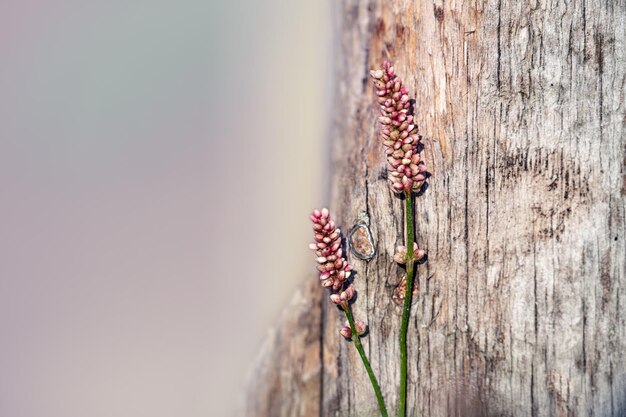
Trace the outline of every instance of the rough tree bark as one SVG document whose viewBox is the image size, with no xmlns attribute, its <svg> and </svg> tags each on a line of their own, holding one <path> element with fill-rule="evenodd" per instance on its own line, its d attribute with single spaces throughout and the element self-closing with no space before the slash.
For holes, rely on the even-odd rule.
<svg viewBox="0 0 626 417">
<path fill-rule="evenodd" d="M 409 332 L 409 416 L 626 416 L 626 204 L 626 105 L 625 100 L 626 4 L 624 0 L 469 1 L 345 0 L 338 5 L 337 72 L 332 155 L 333 172 L 330 206 L 343 231 L 349 230 L 362 211 L 369 215 L 378 253 L 369 263 L 349 256 L 358 273 L 354 282 L 360 296 L 354 306 L 356 315 L 367 320 L 372 331 L 363 341 L 390 408 L 395 410 L 399 377 L 398 344 L 401 310 L 391 299 L 403 271 L 392 261 L 394 247 L 402 241 L 402 202 L 389 191 L 376 123 L 377 108 L 368 72 L 388 56 L 416 98 L 416 116 L 425 146 L 424 156 L 432 176 L 426 193 L 416 198 L 417 244 L 428 249 L 429 261 L 417 268 L 418 291 Z M 356 351 L 336 333 L 342 318 L 314 281 L 297 299 L 279 330 L 270 338 L 249 393 L 248 416 L 350 416 L 376 410 L 375 399 Z"/>
</svg>

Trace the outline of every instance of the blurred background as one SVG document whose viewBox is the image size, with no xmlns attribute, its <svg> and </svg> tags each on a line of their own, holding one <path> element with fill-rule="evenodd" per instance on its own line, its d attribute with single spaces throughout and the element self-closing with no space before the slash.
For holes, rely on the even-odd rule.
<svg viewBox="0 0 626 417">
<path fill-rule="evenodd" d="M 0 3 L 0 391 L 0 417 L 83 417 L 236 416 L 240 408 L 244 381 L 257 356 L 261 341 L 294 290 L 314 267 L 307 245 L 311 235 L 308 216 L 311 209 L 326 203 L 324 191 L 331 79 L 332 11 L 327 1 L 296 2 L 283 0 L 224 2 L 196 0 L 5 0 Z"/>
</svg>

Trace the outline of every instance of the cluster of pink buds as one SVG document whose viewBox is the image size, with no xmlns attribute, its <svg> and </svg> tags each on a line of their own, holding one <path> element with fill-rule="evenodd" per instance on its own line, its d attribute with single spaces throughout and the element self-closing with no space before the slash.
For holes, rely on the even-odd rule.
<svg viewBox="0 0 626 417">
<path fill-rule="evenodd" d="M 336 291 L 342 288 L 344 283 L 350 275 L 352 268 L 344 257 L 341 245 L 340 229 L 336 228 L 333 220 L 330 218 L 328 209 L 325 208 L 321 210 L 314 210 L 311 216 L 313 224 L 314 236 L 315 242 L 310 244 L 310 248 L 315 251 L 317 257 L 318 269 L 320 273 L 320 279 L 323 287 L 331 288 Z"/>
<path fill-rule="evenodd" d="M 340 330 L 340 334 L 344 337 L 348 339 L 352 339 L 352 331 L 351 329 L 348 321 L 346 321 L 343 326 Z M 362 335 L 366 332 L 367 328 L 366 324 L 361 321 L 356 321 L 355 324 L 355 328 L 357 335 L 361 336 Z"/>
<path fill-rule="evenodd" d="M 406 264 L 407 246 L 397 246 L 396 251 L 393 257 L 394 261 L 399 264 L 402 265 Z M 426 254 L 426 250 L 418 248 L 417 243 L 413 243 L 414 252 L 413 250 L 414 255 L 414 259 L 417 261 L 421 260 Z"/>
<path fill-rule="evenodd" d="M 314 242 L 310 244 L 310 249 L 315 251 L 322 286 L 332 290 L 330 297 L 331 301 L 345 309 L 349 308 L 348 303 L 355 295 L 354 287 L 347 281 L 352 271 L 352 267 L 343 255 L 341 232 L 335 225 L 330 216 L 328 209 L 324 208 L 320 210 L 314 210 L 311 217 L 314 233 Z M 346 325 L 340 329 L 340 333 L 347 338 L 353 337 L 348 321 Z M 359 336 L 365 332 L 366 326 L 363 322 L 357 321 L 354 326 Z"/>
<path fill-rule="evenodd" d="M 419 189 L 425 180 L 426 168 L 419 155 L 418 148 L 420 141 L 413 115 L 409 114 L 410 110 L 410 103 L 407 89 L 399 77 L 395 75 L 393 66 L 389 61 L 385 61 L 382 68 L 369 72 L 377 89 L 378 102 L 381 107 L 381 116 L 378 120 L 382 126 L 380 135 L 384 145 L 389 166 L 388 171 L 392 189 L 396 193 L 410 192 Z"/>
</svg>

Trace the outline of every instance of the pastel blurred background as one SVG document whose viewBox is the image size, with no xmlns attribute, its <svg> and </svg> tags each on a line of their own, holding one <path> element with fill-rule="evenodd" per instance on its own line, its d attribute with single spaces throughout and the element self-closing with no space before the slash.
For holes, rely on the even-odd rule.
<svg viewBox="0 0 626 417">
<path fill-rule="evenodd" d="M 312 272 L 308 211 L 325 202 L 324 184 L 331 78 L 332 12 L 327 1 L 298 2 L 283 0 L 225 2 L 194 0 L 3 0 L 0 7 L 0 417 L 183 417 L 239 415 L 243 382 L 256 357 L 263 336 L 308 270 Z"/>
</svg>

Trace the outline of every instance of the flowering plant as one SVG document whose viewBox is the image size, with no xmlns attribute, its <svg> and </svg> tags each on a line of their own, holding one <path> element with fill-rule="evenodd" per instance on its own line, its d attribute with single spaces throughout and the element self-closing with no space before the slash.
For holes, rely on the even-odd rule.
<svg viewBox="0 0 626 417">
<path fill-rule="evenodd" d="M 386 60 L 381 68 L 369 72 L 376 88 L 377 101 L 380 106 L 381 115 L 378 119 L 381 126 L 380 140 L 385 150 L 390 187 L 395 194 L 403 198 L 405 203 L 404 216 L 405 220 L 406 244 L 397 247 L 393 260 L 406 268 L 406 274 L 398 288 L 404 291 L 397 299 L 403 300 L 402 322 L 399 336 L 400 348 L 400 377 L 398 411 L 398 417 L 404 417 L 406 412 L 407 378 L 407 335 L 414 282 L 415 263 L 426 256 L 426 251 L 419 248 L 415 242 L 413 200 L 413 193 L 421 188 L 427 176 L 426 167 L 420 156 L 421 146 L 408 89 L 394 71 L 392 64 Z M 350 302 L 354 300 L 355 290 L 350 279 L 353 267 L 349 264 L 343 253 L 341 233 L 330 216 L 328 209 L 314 210 L 310 218 L 313 223 L 314 241 L 309 247 L 316 253 L 320 281 L 322 286 L 331 290 L 330 300 L 341 308 L 348 319 L 338 332 L 345 338 L 353 341 L 366 369 L 375 393 L 382 417 L 389 417 L 378 382 L 359 339 L 366 333 L 366 324 L 353 318 Z"/>
<path fill-rule="evenodd" d="M 353 341 L 366 369 L 376 395 L 382 417 L 388 416 L 383 397 L 377 380 L 359 338 L 366 332 L 366 325 L 361 321 L 355 321 L 351 311 L 350 302 L 355 294 L 354 286 L 347 280 L 351 276 L 352 267 L 347 261 L 343 254 L 341 232 L 335 225 L 330 216 L 328 209 L 324 208 L 320 210 L 314 210 L 311 216 L 314 234 L 314 242 L 310 244 L 310 248 L 314 251 L 317 257 L 318 269 L 322 286 L 331 289 L 330 300 L 343 310 L 347 319 L 343 327 L 338 331 L 342 336 Z"/>
</svg>

